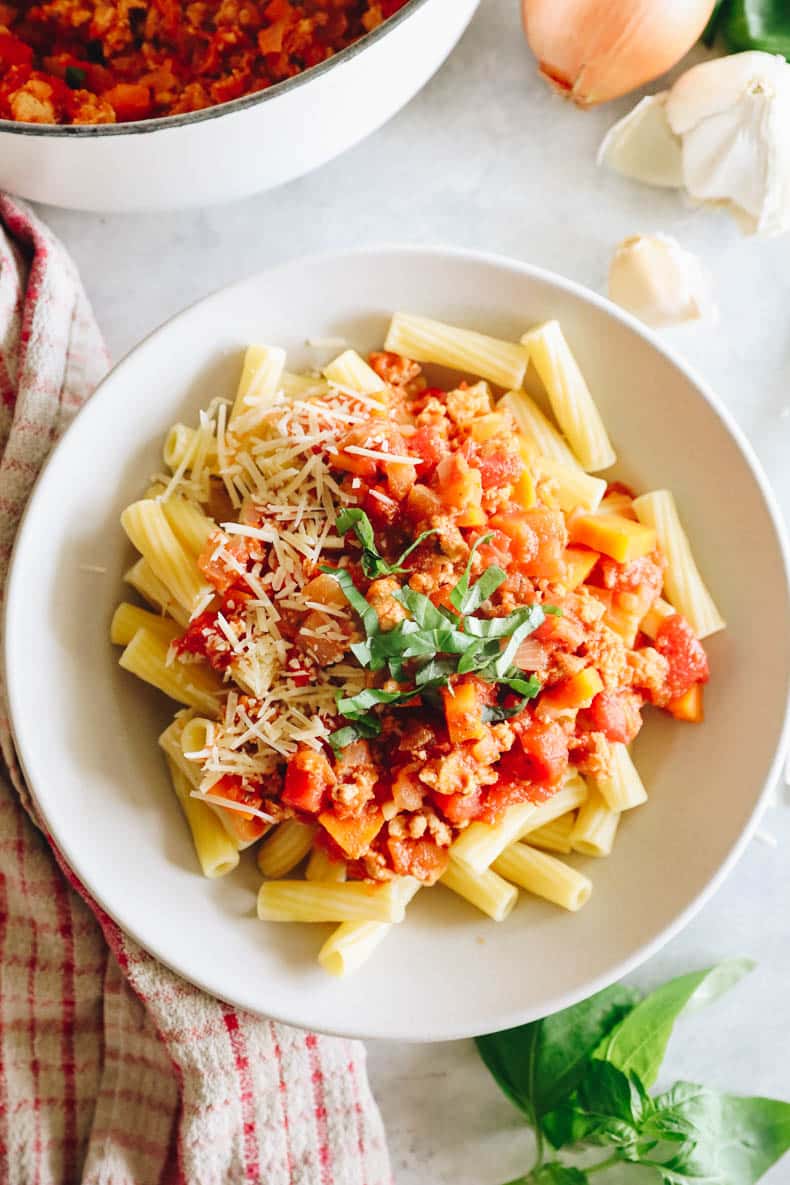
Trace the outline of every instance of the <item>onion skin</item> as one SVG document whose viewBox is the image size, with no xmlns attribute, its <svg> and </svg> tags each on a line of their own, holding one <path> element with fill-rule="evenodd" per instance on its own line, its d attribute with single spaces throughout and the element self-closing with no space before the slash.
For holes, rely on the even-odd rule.
<svg viewBox="0 0 790 1185">
<path fill-rule="evenodd" d="M 713 11 L 715 0 L 522 0 L 523 21 L 527 41 L 538 61 L 540 72 L 553 87 L 581 107 L 587 107 L 619 97 L 653 80 L 673 67 L 700 37 Z"/>
</svg>

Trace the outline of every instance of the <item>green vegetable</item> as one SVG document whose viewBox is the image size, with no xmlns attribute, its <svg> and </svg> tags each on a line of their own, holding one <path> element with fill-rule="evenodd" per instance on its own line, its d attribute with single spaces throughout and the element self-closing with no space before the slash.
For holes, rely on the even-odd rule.
<svg viewBox="0 0 790 1185">
<path fill-rule="evenodd" d="M 703 36 L 706 44 L 712 44 L 717 34 L 721 34 L 727 48 L 731 51 L 759 50 L 774 54 L 781 54 L 790 60 L 790 5 L 784 0 L 721 0 L 720 1 Z"/>
<path fill-rule="evenodd" d="M 391 678 L 402 684 L 413 678 L 413 685 L 392 693 L 367 689 L 352 697 L 338 696 L 338 712 L 353 723 L 332 733 L 329 740 L 336 752 L 359 737 L 379 735 L 381 725 L 372 709 L 383 704 L 398 705 L 447 685 L 453 676 L 474 673 L 484 681 L 501 685 L 521 697 L 517 706 L 485 708 L 485 720 L 504 720 L 518 713 L 542 688 L 535 675 L 527 676 L 513 665 L 520 643 L 544 622 L 546 613 L 555 609 L 538 605 L 519 608 L 507 616 L 493 619 L 477 618 L 472 615 L 493 593 L 507 576 L 498 568 L 488 568 L 473 585 L 470 581 L 472 561 L 477 547 L 491 536 L 484 536 L 473 545 L 464 573 L 450 593 L 450 601 L 458 612 L 434 605 L 428 597 L 405 584 L 392 594 L 409 615 L 392 629 L 381 631 L 377 612 L 362 595 L 347 570 L 321 566 L 321 570 L 337 581 L 361 621 L 367 635 L 363 641 L 351 643 L 350 650 L 362 666 L 376 673 L 386 668 Z M 337 521 L 341 533 L 352 527 L 363 545 L 363 565 L 370 579 L 374 566 L 384 562 L 375 550 L 372 527 L 364 512 L 352 508 L 341 511 Z M 410 675 L 406 670 L 406 663 L 416 664 Z"/>
<path fill-rule="evenodd" d="M 67 86 L 73 89 L 77 89 L 83 86 L 86 78 L 86 74 L 85 69 L 70 65 L 66 67 L 64 79 Z"/>
<path fill-rule="evenodd" d="M 676 1019 L 692 1002 L 698 991 L 703 999 L 713 999 L 733 985 L 752 968 L 753 964 L 746 960 L 730 960 L 716 967 L 674 979 L 650 994 L 633 1009 L 607 1036 L 596 1051 L 595 1056 L 608 1061 L 624 1072 L 634 1071 L 647 1087 L 653 1085 L 660 1069 Z"/>
<path fill-rule="evenodd" d="M 754 1185 L 790 1147 L 790 1104 L 766 1098 L 737 1097 L 694 1084 L 681 1082 L 656 1098 L 654 1112 L 646 1121 L 641 1134 L 645 1147 L 639 1162 L 657 1167 L 664 1185 L 684 1185 L 703 1182 L 707 1185 Z"/>
<path fill-rule="evenodd" d="M 612 1164 L 631 1163 L 653 1169 L 663 1185 L 754 1185 L 790 1148 L 790 1103 L 764 1098 L 741 1098 L 682 1081 L 653 1099 L 646 1088 L 657 1076 L 675 1021 L 682 1013 L 692 1013 L 734 986 L 754 965 L 747 959 L 732 959 L 713 968 L 676 978 L 640 1000 L 639 994 L 618 985 L 542 1021 L 478 1039 L 478 1051 L 499 1085 L 537 1130 L 538 1162 L 529 1173 L 508 1185 L 588 1185 L 593 1173 Z M 543 1163 L 544 1136 L 557 1148 L 582 1144 L 606 1148 L 607 1158 L 582 1170 L 554 1161 Z"/>
<path fill-rule="evenodd" d="M 477 1038 L 476 1042 L 480 1055 L 504 1092 L 527 1116 L 539 1118 L 554 1109 L 574 1091 L 583 1078 L 596 1047 L 635 1005 L 641 996 L 635 989 L 622 985 L 614 985 L 575 1006 L 527 1025 Z"/>
<path fill-rule="evenodd" d="M 377 549 L 372 525 L 366 513 L 358 508 L 344 508 L 337 514 L 336 527 L 342 536 L 351 528 L 362 546 L 361 565 L 364 573 L 370 579 L 403 573 L 408 570 L 402 566 L 405 560 L 426 538 L 438 532 L 436 528 L 421 533 L 393 564 L 384 560 Z"/>
</svg>

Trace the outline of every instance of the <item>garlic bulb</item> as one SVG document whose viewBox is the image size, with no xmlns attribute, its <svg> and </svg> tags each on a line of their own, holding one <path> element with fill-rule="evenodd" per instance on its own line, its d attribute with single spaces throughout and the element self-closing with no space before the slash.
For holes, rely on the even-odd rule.
<svg viewBox="0 0 790 1185">
<path fill-rule="evenodd" d="M 609 274 L 609 298 L 654 328 L 669 327 L 704 319 L 714 323 L 717 318 L 717 309 L 713 299 L 710 278 L 697 257 L 682 248 L 674 238 L 660 234 L 627 237 L 615 251 Z"/>
<path fill-rule="evenodd" d="M 633 111 L 610 130 L 601 147 L 598 160 L 626 175 L 650 184 L 684 188 L 691 198 L 703 204 L 721 204 L 730 211 L 746 232 L 769 236 L 790 230 L 790 64 L 782 57 L 755 51 L 708 61 L 690 69 L 666 92 L 642 100 Z"/>
</svg>

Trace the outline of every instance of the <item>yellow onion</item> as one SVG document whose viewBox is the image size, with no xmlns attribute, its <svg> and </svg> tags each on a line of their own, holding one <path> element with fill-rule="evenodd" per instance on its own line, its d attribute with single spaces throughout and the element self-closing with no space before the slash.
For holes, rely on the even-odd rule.
<svg viewBox="0 0 790 1185">
<path fill-rule="evenodd" d="M 524 25 L 527 40 L 538 61 L 541 73 L 555 88 L 581 106 L 586 107 L 618 97 L 654 79 L 674 66 L 700 37 L 713 11 L 715 0 L 522 0 Z"/>
</svg>

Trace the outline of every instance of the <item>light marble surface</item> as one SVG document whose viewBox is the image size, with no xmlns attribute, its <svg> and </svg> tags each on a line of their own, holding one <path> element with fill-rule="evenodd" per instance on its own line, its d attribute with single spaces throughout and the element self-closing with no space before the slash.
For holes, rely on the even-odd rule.
<svg viewBox="0 0 790 1185">
<path fill-rule="evenodd" d="M 790 389 L 790 239 L 766 242 L 745 241 L 725 216 L 686 209 L 673 194 L 643 189 L 595 170 L 595 150 L 603 132 L 629 102 L 583 114 L 555 99 L 539 81 L 520 35 L 515 0 L 482 0 L 480 12 L 456 53 L 426 90 L 384 130 L 341 160 L 276 192 L 224 208 L 162 216 L 90 216 L 47 209 L 44 213 L 76 257 L 115 359 L 161 321 L 210 290 L 281 259 L 333 245 L 380 241 L 443 242 L 495 251 L 532 261 L 602 290 L 611 250 L 618 239 L 640 230 L 663 229 L 703 256 L 715 276 L 722 328 L 677 331 L 674 343 L 719 392 L 751 439 L 787 513 L 790 509 Z M 757 958 L 760 969 L 733 994 L 682 1026 L 671 1046 L 668 1073 L 741 1092 L 790 1096 L 790 865 L 790 809 L 783 802 L 768 813 L 763 826 L 779 846 L 755 840 L 722 890 L 691 925 L 635 977 L 648 984 L 737 952 Z M 371 1077 L 387 1123 L 397 1185 L 498 1185 L 528 1167 L 531 1140 L 512 1107 L 499 1095 L 468 1042 L 428 1046 L 370 1045 Z M 764 1179 L 771 1185 L 790 1181 L 790 1159 Z"/>
</svg>

